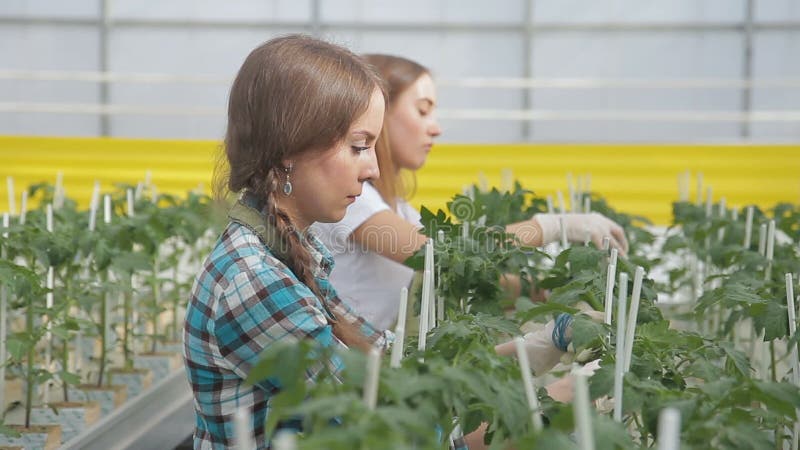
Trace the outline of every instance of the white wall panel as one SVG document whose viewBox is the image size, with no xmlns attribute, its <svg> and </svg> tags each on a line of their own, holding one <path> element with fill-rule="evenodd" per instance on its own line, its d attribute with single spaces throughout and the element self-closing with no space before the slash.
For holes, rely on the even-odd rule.
<svg viewBox="0 0 800 450">
<path fill-rule="evenodd" d="M 800 79 L 800 32 L 771 31 L 759 33 L 754 42 L 754 78 L 759 79 L 793 78 Z M 800 110 L 800 86 L 789 89 L 772 89 L 764 87 L 755 89 L 753 93 L 753 108 L 757 110 L 775 111 Z M 782 123 L 755 123 L 752 128 L 754 138 L 758 139 L 782 141 L 789 140 L 800 141 L 800 122 L 784 122 Z M 786 55 L 796 55 L 790 58 Z"/>
<path fill-rule="evenodd" d="M 779 22 L 788 21 L 800 21 L 800 1 L 794 0 L 757 0 L 755 4 L 755 17 L 757 21 Z"/>
<path fill-rule="evenodd" d="M 113 18 L 144 19 L 201 20 L 242 21 L 262 20 L 285 21 L 306 21 L 310 19 L 311 13 L 310 0 L 171 0 L 160 2 L 136 0 L 115 0 L 112 5 L 111 14 Z"/>
<path fill-rule="evenodd" d="M 0 28 L 0 69 L 32 70 L 96 70 L 98 62 L 98 33 L 93 27 L 77 27 L 53 28 L 43 25 L 8 25 Z M 36 81 L 24 80 L 0 79 L 0 102 L 53 103 L 96 103 L 99 98 L 99 86 L 92 82 Z M 0 118 L 0 134 L 67 135 L 96 135 L 99 131 L 99 122 L 97 116 L 42 113 L 1 113 Z"/>
<path fill-rule="evenodd" d="M 321 0 L 321 19 L 333 23 L 341 22 L 392 23 L 446 23 L 450 22 L 499 23 L 521 23 L 524 19 L 524 0 L 497 0 L 490 2 L 483 0 L 441 0 L 437 1 L 423 0 Z"/>
<path fill-rule="evenodd" d="M 47 0 L 2 0 L 0 3 L 0 17 L 7 16 L 38 17 L 58 17 L 81 18 L 95 18 L 99 16 L 99 0 L 71 0 L 67 1 Z"/>
<path fill-rule="evenodd" d="M 592 0 L 535 0 L 532 12 L 533 20 L 539 22 L 580 23 L 615 22 L 648 23 L 677 22 L 738 22 L 743 20 L 745 11 L 745 0 L 606 0 L 602 1 Z"/>
<path fill-rule="evenodd" d="M 388 53 L 406 57 L 417 61 L 431 69 L 435 78 L 452 79 L 472 76 L 483 77 L 522 76 L 523 64 L 521 39 L 515 33 L 485 33 L 479 34 L 448 32 L 415 33 L 410 36 L 401 32 L 362 32 L 331 34 L 327 36 L 332 40 L 347 46 L 359 53 Z M 521 123 L 505 121 L 468 121 L 442 120 L 443 131 L 442 140 L 464 142 L 518 142 L 521 138 Z M 441 86 L 438 91 L 440 108 L 453 109 L 459 108 L 518 109 L 522 107 L 521 94 L 516 90 L 469 89 Z"/>
</svg>

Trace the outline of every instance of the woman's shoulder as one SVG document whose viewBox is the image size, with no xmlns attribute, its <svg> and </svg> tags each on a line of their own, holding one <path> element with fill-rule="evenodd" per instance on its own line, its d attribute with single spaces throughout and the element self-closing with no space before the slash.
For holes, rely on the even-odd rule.
<svg viewBox="0 0 800 450">
<path fill-rule="evenodd" d="M 225 229 L 218 240 L 208 259 L 204 268 L 204 272 L 213 272 L 214 279 L 219 282 L 230 282 L 235 277 L 244 274 L 277 279 L 286 277 L 289 271 L 287 266 L 276 257 L 273 253 L 259 238 L 251 229 L 232 221 Z"/>
</svg>

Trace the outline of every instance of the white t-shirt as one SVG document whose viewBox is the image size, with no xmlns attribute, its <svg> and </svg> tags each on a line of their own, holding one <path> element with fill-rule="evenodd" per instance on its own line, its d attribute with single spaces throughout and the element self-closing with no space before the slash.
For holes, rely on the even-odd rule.
<svg viewBox="0 0 800 450">
<path fill-rule="evenodd" d="M 378 191 L 370 183 L 364 183 L 361 195 L 349 206 L 343 219 L 336 223 L 314 223 L 310 229 L 330 251 L 334 258 L 335 265 L 330 275 L 330 280 L 342 300 L 378 329 L 388 329 L 396 322 L 398 312 L 401 287 L 409 287 L 413 277 L 413 270 L 404 265 L 367 250 L 350 239 L 353 231 L 378 212 L 390 210 L 390 206 L 382 199 Z M 421 227 L 420 213 L 403 200 L 398 198 L 396 214 L 409 222 Z"/>
</svg>

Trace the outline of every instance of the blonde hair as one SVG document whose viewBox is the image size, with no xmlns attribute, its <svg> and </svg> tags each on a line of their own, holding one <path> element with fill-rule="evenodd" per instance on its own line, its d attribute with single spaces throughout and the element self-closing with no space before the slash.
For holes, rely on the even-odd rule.
<svg viewBox="0 0 800 450">
<path fill-rule="evenodd" d="M 372 181 L 373 186 L 377 189 L 383 200 L 395 209 L 398 198 L 408 199 L 412 197 L 416 190 L 416 178 L 413 172 L 405 170 L 398 171 L 393 158 L 388 136 L 388 114 L 386 113 L 382 130 L 376 144 L 376 155 L 381 176 L 377 179 Z M 427 68 L 409 59 L 397 56 L 381 54 L 367 54 L 362 57 L 370 64 L 375 67 L 385 81 L 388 98 L 387 113 L 396 99 L 424 74 L 431 74 Z"/>
</svg>

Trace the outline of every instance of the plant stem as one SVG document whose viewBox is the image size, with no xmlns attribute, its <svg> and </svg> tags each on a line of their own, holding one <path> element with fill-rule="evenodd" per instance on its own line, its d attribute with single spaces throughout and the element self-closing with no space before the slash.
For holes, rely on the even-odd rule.
<svg viewBox="0 0 800 450">
<path fill-rule="evenodd" d="M 152 282 L 153 300 L 153 310 L 151 318 L 152 330 L 152 335 L 151 352 L 156 352 L 158 331 L 158 311 L 161 303 L 160 288 L 158 278 L 159 269 L 158 258 L 158 252 L 156 252 L 155 257 Z"/>
<path fill-rule="evenodd" d="M 97 385 L 98 387 L 102 386 L 107 355 L 107 329 L 108 301 L 107 282 L 108 276 L 105 272 L 101 277 L 103 284 L 103 295 L 101 303 L 100 322 L 100 329 L 101 351 L 98 379 Z"/>
<path fill-rule="evenodd" d="M 69 358 L 68 339 L 62 339 L 63 346 L 62 359 L 62 370 L 67 371 Z M 62 387 L 64 402 L 69 402 L 68 385 L 66 381 L 62 379 Z"/>
<path fill-rule="evenodd" d="M 774 340 L 770 341 L 770 342 L 771 372 L 772 380 L 773 382 L 777 382 L 776 364 L 775 341 Z"/>
<path fill-rule="evenodd" d="M 34 386 L 34 372 L 35 343 L 32 338 L 28 349 L 26 369 L 26 392 L 25 415 L 25 427 L 30 428 L 30 420 L 32 407 Z M 32 296 L 28 296 L 26 311 L 26 332 L 28 336 L 32 336 L 34 332 L 34 320 L 33 301 Z"/>
<path fill-rule="evenodd" d="M 124 362 L 123 367 L 128 368 L 132 367 L 129 347 L 130 329 L 132 326 L 131 321 L 132 307 L 131 309 L 132 295 L 132 280 L 129 280 L 126 291 L 123 298 L 123 340 L 122 344 L 123 348 L 123 358 Z"/>
<path fill-rule="evenodd" d="M 633 413 L 631 415 L 638 430 L 640 434 L 641 440 L 641 444 L 646 447 L 648 440 L 648 434 L 646 428 L 644 427 L 639 419 L 638 414 Z"/>
</svg>

